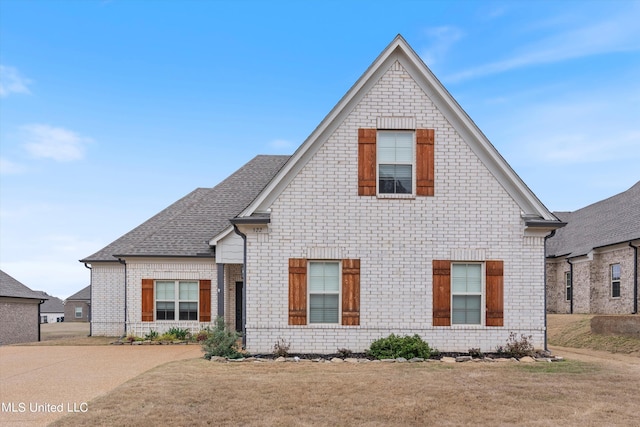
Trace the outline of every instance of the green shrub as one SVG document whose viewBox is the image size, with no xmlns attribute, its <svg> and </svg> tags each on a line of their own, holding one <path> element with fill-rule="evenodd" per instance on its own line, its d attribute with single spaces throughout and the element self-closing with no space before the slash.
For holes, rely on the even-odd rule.
<svg viewBox="0 0 640 427">
<path fill-rule="evenodd" d="M 169 329 L 167 333 L 174 336 L 178 340 L 184 340 L 189 339 L 191 334 L 190 333 L 188 329 L 186 329 L 175 327 L 173 327 Z"/>
<path fill-rule="evenodd" d="M 381 338 L 373 342 L 367 352 L 367 354 L 378 359 L 393 359 L 401 357 L 408 359 L 418 357 L 426 359 L 430 357 L 432 351 L 427 342 L 423 341 L 419 335 L 407 336 L 402 337 L 392 334 L 385 338 Z"/>
<path fill-rule="evenodd" d="M 196 334 L 194 338 L 195 340 L 196 341 L 200 343 L 206 340 L 211 336 L 211 332 L 210 328 L 206 328 L 202 330 L 201 330 Z"/>
<path fill-rule="evenodd" d="M 202 349 L 205 354 L 204 357 L 209 360 L 214 356 L 224 357 L 233 359 L 242 357 L 243 355 L 237 350 L 237 340 L 242 336 L 238 332 L 230 330 L 224 323 L 224 319 L 218 316 L 215 321 L 215 327 L 210 331 L 210 335 L 202 344 Z"/>
<path fill-rule="evenodd" d="M 159 335 L 158 332 L 152 329 L 148 332 L 150 333 L 145 334 L 144 339 L 147 340 L 154 340 L 158 339 Z"/>
</svg>

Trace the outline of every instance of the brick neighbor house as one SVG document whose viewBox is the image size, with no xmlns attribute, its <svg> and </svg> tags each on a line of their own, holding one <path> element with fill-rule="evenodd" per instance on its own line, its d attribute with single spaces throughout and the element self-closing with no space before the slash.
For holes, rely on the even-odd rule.
<svg viewBox="0 0 640 427">
<path fill-rule="evenodd" d="M 40 308 L 47 298 L 42 292 L 34 291 L 0 269 L 0 345 L 40 341 Z"/>
<path fill-rule="evenodd" d="M 64 312 L 65 322 L 86 322 L 90 321 L 91 295 L 91 287 L 90 285 L 70 296 L 64 301 Z"/>
<path fill-rule="evenodd" d="M 546 265 L 547 271 L 547 306 L 549 312 L 554 313 L 634 314 L 638 314 L 638 283 L 640 276 L 638 270 L 638 248 L 640 244 L 640 181 L 626 191 L 573 212 L 559 212 L 555 214 L 568 224 L 548 240 Z"/>
<path fill-rule="evenodd" d="M 492 350 L 505 343 L 511 332 L 531 335 L 536 348 L 545 346 L 544 238 L 563 225 L 526 186 L 401 36 L 397 35 L 292 156 L 258 156 L 214 188 L 197 189 L 103 249 L 81 261 L 91 266 L 93 335 L 143 334 L 176 326 L 196 329 L 209 325 L 216 315 L 223 316 L 228 324 L 243 332 L 248 352 L 270 352 L 280 338 L 290 342 L 292 352 L 333 353 L 338 347 L 363 352 L 373 340 L 390 334 L 418 334 L 440 351 Z"/>
</svg>

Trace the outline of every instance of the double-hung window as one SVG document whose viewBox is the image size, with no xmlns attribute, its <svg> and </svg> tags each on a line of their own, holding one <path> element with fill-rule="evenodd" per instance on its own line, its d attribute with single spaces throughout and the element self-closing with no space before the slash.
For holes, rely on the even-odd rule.
<svg viewBox="0 0 640 427">
<path fill-rule="evenodd" d="M 333 261 L 309 261 L 309 323 L 334 324 L 339 324 L 340 296 L 340 263 Z"/>
<path fill-rule="evenodd" d="M 83 311 L 82 306 L 76 306 L 75 309 L 75 318 L 82 318 L 83 314 Z"/>
<path fill-rule="evenodd" d="M 173 281 L 157 280 L 155 286 L 156 320 L 198 320 L 198 299 L 199 289 L 197 281 Z"/>
<path fill-rule="evenodd" d="M 378 131 L 377 140 L 378 194 L 413 194 L 414 158 L 415 149 L 414 146 L 414 132 L 410 131 Z"/>
<path fill-rule="evenodd" d="M 610 267 L 611 289 L 611 298 L 619 298 L 621 295 L 621 264 L 612 264 Z"/>
<path fill-rule="evenodd" d="M 482 317 L 482 293 L 483 283 L 482 264 L 478 263 L 453 263 L 451 266 L 451 287 L 452 303 L 451 324 L 467 324 L 480 325 Z"/>
<path fill-rule="evenodd" d="M 565 272 L 565 297 L 566 301 L 571 301 L 572 297 L 572 281 L 571 272 Z"/>
</svg>

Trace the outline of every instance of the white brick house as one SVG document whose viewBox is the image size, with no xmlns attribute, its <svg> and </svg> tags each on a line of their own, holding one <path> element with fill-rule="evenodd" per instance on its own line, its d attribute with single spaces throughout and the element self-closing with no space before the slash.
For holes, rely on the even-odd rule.
<svg viewBox="0 0 640 427">
<path fill-rule="evenodd" d="M 400 35 L 382 53 L 292 156 L 259 156 L 214 189 L 199 189 L 83 262 L 92 265 L 93 334 L 142 333 L 180 323 L 197 329 L 211 320 L 212 310 L 243 332 L 246 347 L 251 353 L 269 352 L 280 337 L 291 343 L 292 352 L 334 353 L 338 347 L 363 352 L 373 340 L 391 334 L 418 334 L 440 351 L 492 350 L 505 343 L 511 332 L 530 335 L 537 349 L 545 346 L 544 241 L 551 231 L 563 225 L 530 191 Z M 196 249 L 194 241 L 208 233 L 208 246 Z M 181 287 L 192 289 L 191 297 L 182 298 Z"/>
</svg>

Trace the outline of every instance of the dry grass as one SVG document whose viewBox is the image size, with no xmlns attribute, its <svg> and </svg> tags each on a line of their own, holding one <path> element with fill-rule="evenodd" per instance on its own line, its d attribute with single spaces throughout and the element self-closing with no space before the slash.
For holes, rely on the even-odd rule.
<svg viewBox="0 0 640 427">
<path fill-rule="evenodd" d="M 625 356 L 625 363 L 611 363 L 606 359 L 568 360 L 564 362 L 527 364 L 514 362 L 445 364 L 441 363 L 396 364 L 376 363 L 357 364 L 311 363 L 216 363 L 195 359 L 162 365 L 120 386 L 110 393 L 91 402 L 87 413 L 69 415 L 55 422 L 54 426 L 132 425 L 230 425 L 259 426 L 338 425 L 345 426 L 442 425 L 595 426 L 638 426 L 637 403 L 640 399 L 640 366 L 635 357 Z M 549 335 L 555 345 L 594 345 L 599 349 L 610 348 L 608 344 L 587 335 L 589 316 L 551 318 Z"/>
<path fill-rule="evenodd" d="M 90 403 L 88 413 L 70 415 L 53 424 L 57 426 L 130 425 L 314 425 L 496 425 L 567 426 L 636 425 L 638 418 L 636 402 L 640 399 L 640 371 L 579 362 L 539 363 L 528 365 L 515 363 L 468 363 L 451 365 L 437 363 L 403 364 L 370 363 L 366 364 L 298 363 L 217 363 L 194 359 L 160 366 L 122 385 L 109 394 Z"/>
<path fill-rule="evenodd" d="M 569 315 L 563 314 L 553 314 L 548 316 L 548 339 L 550 345 L 566 347 L 581 348 L 618 353 L 640 355 L 640 339 L 623 336 L 616 336 L 592 334 L 590 328 L 590 322 L 594 315 L 578 314 Z"/>
<path fill-rule="evenodd" d="M 118 339 L 114 337 L 89 337 L 90 327 L 89 322 L 57 322 L 53 323 L 41 324 L 41 342 L 22 343 L 17 345 L 40 346 L 83 346 L 106 345 Z"/>
</svg>

